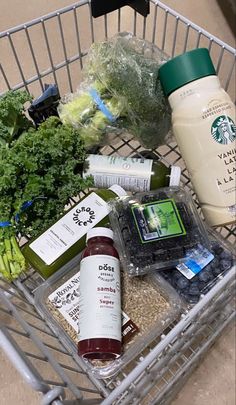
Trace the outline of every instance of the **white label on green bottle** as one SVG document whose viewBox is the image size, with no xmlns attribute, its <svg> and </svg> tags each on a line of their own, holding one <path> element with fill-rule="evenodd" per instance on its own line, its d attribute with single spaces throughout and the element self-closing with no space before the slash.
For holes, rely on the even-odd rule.
<svg viewBox="0 0 236 405">
<path fill-rule="evenodd" d="M 92 228 L 106 216 L 109 214 L 109 208 L 105 201 L 95 193 L 93 192 L 79 203 L 39 237 L 29 245 L 32 250 L 48 265 L 52 264 L 56 260 L 72 246 Z"/>
<path fill-rule="evenodd" d="M 107 188 L 116 183 L 128 191 L 150 191 L 151 173 L 153 161 L 150 159 L 130 158 L 115 156 L 111 156 L 89 155 L 88 160 L 89 166 L 83 174 L 84 177 L 91 175 L 94 179 L 95 186 L 99 188 Z"/>
<path fill-rule="evenodd" d="M 79 323 L 80 329 L 79 336 L 79 340 L 98 338 L 102 338 L 113 339 L 121 341 L 121 309 L 120 286 L 120 274 L 119 261 L 117 258 L 107 255 L 94 255 L 83 258 L 80 265 L 80 295 L 79 299 L 80 305 L 80 316 Z"/>
</svg>

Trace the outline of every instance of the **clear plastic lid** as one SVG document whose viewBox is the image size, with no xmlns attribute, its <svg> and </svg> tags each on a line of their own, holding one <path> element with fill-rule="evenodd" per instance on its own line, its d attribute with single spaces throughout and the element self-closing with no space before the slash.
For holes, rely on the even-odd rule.
<svg viewBox="0 0 236 405">
<path fill-rule="evenodd" d="M 182 262 L 186 254 L 186 249 L 194 249 L 199 243 L 207 248 L 209 244 L 209 239 L 205 227 L 198 214 L 190 193 L 179 187 L 172 187 L 159 188 L 159 189 L 144 193 L 140 193 L 120 199 L 114 199 L 108 203 L 111 209 L 109 216 L 111 225 L 113 230 L 117 248 L 124 270 L 133 276 L 143 275 L 154 270 L 161 270 L 170 268 L 177 265 Z"/>
<path fill-rule="evenodd" d="M 113 191 L 118 196 L 120 197 L 128 195 L 127 194 L 127 192 L 120 186 L 116 184 L 114 186 L 113 184 L 110 188 L 109 186 L 109 190 Z"/>
<path fill-rule="evenodd" d="M 200 245 L 197 246 L 195 250 L 186 250 L 186 257 L 181 264 L 160 272 L 161 276 L 172 285 L 180 295 L 188 304 L 193 305 L 197 303 L 201 298 L 202 294 L 206 294 L 226 273 L 236 265 L 236 253 L 233 245 L 224 240 L 219 233 L 208 228 L 208 234 L 210 238 L 210 246 L 209 250 Z"/>
<path fill-rule="evenodd" d="M 170 177 L 169 187 L 170 186 L 179 186 L 180 182 L 181 172 L 181 168 L 178 166 L 171 166 Z"/>
<path fill-rule="evenodd" d="M 104 227 L 97 227 L 90 229 L 87 234 L 86 238 L 86 242 L 90 239 L 94 237 L 107 237 L 113 240 L 113 231 L 111 229 Z"/>
<path fill-rule="evenodd" d="M 122 370 L 128 374 L 130 371 L 130 364 L 134 368 L 141 357 L 146 355 L 148 345 L 156 339 L 160 340 L 163 332 L 171 323 L 178 319 L 182 306 L 182 301 L 174 289 L 159 274 L 154 274 L 140 278 L 130 278 L 125 272 L 121 271 L 121 287 L 122 323 L 122 354 L 119 358 L 112 361 L 103 362 L 99 361 L 91 362 L 82 358 L 78 358 L 79 361 L 87 371 L 97 378 L 107 378 L 118 374 Z M 35 292 L 35 302 L 39 311 L 47 321 L 56 336 L 59 336 L 64 345 L 71 354 L 77 358 L 78 331 L 79 313 L 79 290 L 80 276 L 79 265 L 82 255 L 78 255 L 42 284 L 39 287 Z M 69 293 L 72 299 L 65 299 Z"/>
</svg>

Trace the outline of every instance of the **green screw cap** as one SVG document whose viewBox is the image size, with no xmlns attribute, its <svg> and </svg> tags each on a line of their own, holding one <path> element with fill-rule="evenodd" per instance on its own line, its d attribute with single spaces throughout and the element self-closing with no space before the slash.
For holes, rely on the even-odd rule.
<svg viewBox="0 0 236 405">
<path fill-rule="evenodd" d="M 208 50 L 207 48 L 198 48 L 178 56 L 168 61 L 161 66 L 159 70 L 159 78 L 164 92 L 166 96 L 169 96 L 172 92 L 185 85 L 195 80 L 211 75 L 216 75 L 216 72 Z"/>
</svg>

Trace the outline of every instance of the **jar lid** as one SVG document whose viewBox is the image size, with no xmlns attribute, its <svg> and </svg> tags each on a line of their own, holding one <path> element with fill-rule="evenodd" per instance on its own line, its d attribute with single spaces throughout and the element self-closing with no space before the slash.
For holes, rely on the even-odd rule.
<svg viewBox="0 0 236 405">
<path fill-rule="evenodd" d="M 195 80 L 211 75 L 216 75 L 216 72 L 208 50 L 207 48 L 198 48 L 191 51 L 187 52 L 172 59 L 168 61 L 161 66 L 159 70 L 159 78 L 164 92 L 166 96 L 169 96 L 172 92 L 185 85 Z"/>
<path fill-rule="evenodd" d="M 181 168 L 178 166 L 171 166 L 170 177 L 169 186 L 179 186 L 181 173 Z"/>
<path fill-rule="evenodd" d="M 113 184 L 110 188 L 109 186 L 109 190 L 113 191 L 116 195 L 117 193 L 117 196 L 121 197 L 123 196 L 127 196 L 127 192 L 120 186 L 116 184 L 114 186 Z"/>
<path fill-rule="evenodd" d="M 107 237 L 113 240 L 113 235 L 114 235 L 112 230 L 108 228 L 104 227 L 95 227 L 91 229 L 87 232 L 86 241 L 86 242 L 90 239 L 94 237 Z"/>
</svg>

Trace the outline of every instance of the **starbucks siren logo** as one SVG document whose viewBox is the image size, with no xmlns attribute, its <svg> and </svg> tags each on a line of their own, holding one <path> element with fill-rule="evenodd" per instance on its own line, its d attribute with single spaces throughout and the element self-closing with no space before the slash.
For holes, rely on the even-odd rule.
<svg viewBox="0 0 236 405">
<path fill-rule="evenodd" d="M 221 144 L 228 144 L 236 140 L 236 126 L 232 119 L 225 115 L 221 115 L 223 116 L 218 117 L 213 123 L 211 127 L 211 133 L 214 140 Z"/>
</svg>

